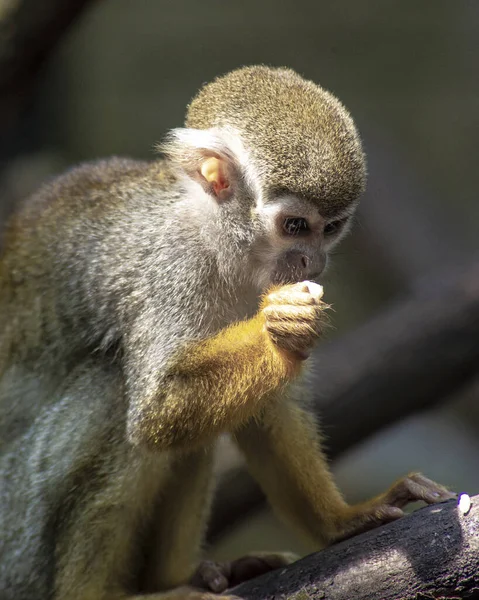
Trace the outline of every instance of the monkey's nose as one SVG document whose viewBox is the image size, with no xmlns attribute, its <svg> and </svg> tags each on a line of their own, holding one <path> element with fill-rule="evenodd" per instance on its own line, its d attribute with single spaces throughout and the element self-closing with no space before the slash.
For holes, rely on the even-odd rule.
<svg viewBox="0 0 479 600">
<path fill-rule="evenodd" d="M 285 261 L 288 266 L 295 269 L 300 269 L 303 271 L 307 272 L 311 264 L 311 259 L 307 255 L 302 252 L 298 250 L 292 250 L 287 252 L 285 256 Z"/>
</svg>

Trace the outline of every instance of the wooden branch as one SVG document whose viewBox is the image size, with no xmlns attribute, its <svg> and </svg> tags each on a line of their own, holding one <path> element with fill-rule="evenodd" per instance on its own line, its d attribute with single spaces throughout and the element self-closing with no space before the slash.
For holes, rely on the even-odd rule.
<svg viewBox="0 0 479 600">
<path fill-rule="evenodd" d="M 455 500 L 422 509 L 393 523 L 350 539 L 307 557 L 281 570 L 274 571 L 233 588 L 229 592 L 247 600 L 285 599 L 304 600 L 314 599 L 329 600 L 425 600 L 431 598 L 477 598 L 479 593 L 479 496 L 474 496 L 471 511 L 465 515 L 461 513 Z"/>
<path fill-rule="evenodd" d="M 31 89 L 39 70 L 69 26 L 91 0 L 12 0 L 12 8 L 3 8 L 0 12 L 0 133 L 3 134 L 12 127 L 31 96 Z"/>
<path fill-rule="evenodd" d="M 328 440 L 328 454 L 332 458 L 388 425 L 417 411 L 437 404 L 451 393 L 477 376 L 479 360 L 479 261 L 468 268 L 440 279 L 432 280 L 424 287 L 416 290 L 416 294 L 386 311 L 362 327 L 330 344 L 324 345 L 315 355 L 315 374 L 311 384 L 315 401 L 315 407 Z M 221 481 L 213 509 L 209 538 L 214 541 L 246 514 L 261 505 L 264 497 L 258 487 L 244 470 L 234 470 Z"/>
</svg>

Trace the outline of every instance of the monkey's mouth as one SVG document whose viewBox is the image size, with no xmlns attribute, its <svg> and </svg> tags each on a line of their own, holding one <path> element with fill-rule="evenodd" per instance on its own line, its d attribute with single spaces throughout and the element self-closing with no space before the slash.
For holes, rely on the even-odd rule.
<svg viewBox="0 0 479 600">
<path fill-rule="evenodd" d="M 309 280 L 317 282 L 318 278 L 324 273 L 324 269 L 319 269 L 311 272 L 307 269 L 303 269 L 296 267 L 292 267 L 290 268 L 276 269 L 273 274 L 272 279 L 272 285 L 282 285 L 298 283 L 305 280 Z"/>
<path fill-rule="evenodd" d="M 272 281 L 272 285 L 284 285 L 297 283 L 309 278 L 301 271 L 293 270 L 295 271 L 288 272 L 280 271 L 282 272 L 277 271 L 273 274 Z"/>
</svg>

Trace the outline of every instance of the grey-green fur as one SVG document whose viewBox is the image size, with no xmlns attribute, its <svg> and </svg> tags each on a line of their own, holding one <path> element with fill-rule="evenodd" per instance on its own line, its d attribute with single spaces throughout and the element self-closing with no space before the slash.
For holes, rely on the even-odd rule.
<svg viewBox="0 0 479 600">
<path fill-rule="evenodd" d="M 325 216 L 333 216 L 342 209 L 357 201 L 364 189 L 366 180 L 365 158 L 354 122 L 345 108 L 334 96 L 313 82 L 304 79 L 290 69 L 252 66 L 234 71 L 206 85 L 190 104 L 185 125 L 192 128 L 233 127 L 238 131 L 248 151 L 252 153 L 261 178 L 267 182 L 271 193 L 289 192 L 317 202 Z"/>
<path fill-rule="evenodd" d="M 215 437 L 203 431 L 202 410 L 184 410 L 180 430 L 162 417 L 171 363 L 180 351 L 257 312 L 261 290 L 254 280 L 258 261 L 267 260 L 257 248 L 269 250 L 266 227 L 253 214 L 255 199 L 249 180 L 239 178 L 235 196 L 221 205 L 189 177 L 173 154 L 148 162 L 114 158 L 78 166 L 43 186 L 19 208 L 8 224 L 0 266 L 0 600 L 120 600 L 126 592 L 144 591 L 145 585 L 138 584 L 149 549 L 144 540 L 159 525 L 165 537 L 180 523 L 189 532 L 185 544 L 169 562 L 183 574 L 197 558 L 209 505 L 210 449 Z M 187 127 L 203 129 L 224 127 L 239 136 L 252 158 L 266 200 L 284 192 L 316 202 L 324 217 L 331 218 L 356 204 L 365 182 L 364 158 L 353 122 L 341 104 L 330 94 L 287 69 L 252 67 L 236 71 L 206 86 L 188 108 Z M 176 540 L 160 539 L 157 556 L 167 557 Z M 196 477 L 164 484 L 167 478 L 194 468 Z M 163 447 L 154 436 L 154 425 L 164 427 Z M 172 577 L 158 569 L 160 584 L 168 587 Z M 199 435 L 208 440 L 197 449 Z M 181 503 L 173 494 L 181 490 Z"/>
</svg>

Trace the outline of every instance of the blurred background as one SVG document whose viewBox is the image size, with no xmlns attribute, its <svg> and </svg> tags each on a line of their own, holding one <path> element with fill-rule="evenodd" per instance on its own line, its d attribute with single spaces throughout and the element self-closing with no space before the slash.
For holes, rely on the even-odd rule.
<svg viewBox="0 0 479 600">
<path fill-rule="evenodd" d="M 180 0 L 106 0 L 89 2 L 62 39 L 42 69 L 20 119 L 0 137 L 0 219 L 3 223 L 12 206 L 36 188 L 40 182 L 74 163 L 114 154 L 153 159 L 153 146 L 169 128 L 181 126 L 187 104 L 202 83 L 241 65 L 259 63 L 289 66 L 335 93 L 350 110 L 361 132 L 369 161 L 369 184 L 354 231 L 338 251 L 324 282 L 327 301 L 334 305 L 333 328 L 326 336 L 331 339 L 354 329 L 436 274 L 467 262 L 479 249 L 479 3 L 472 1 L 365 1 L 243 0 L 239 2 Z M 384 490 L 395 478 L 417 469 L 459 491 L 479 493 L 479 384 L 477 379 L 435 408 L 406 418 L 352 448 L 332 464 L 340 487 L 351 502 Z M 232 556 L 256 549 L 308 551 L 287 528 L 280 525 L 267 508 L 262 508 L 219 539 L 211 550 L 216 557 Z M 230 452 L 222 454 L 220 471 L 241 459 Z M 14 9 L 15 0 L 0 0 L 0 15 Z"/>
</svg>

